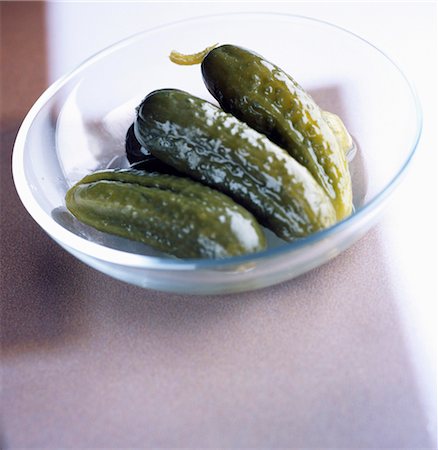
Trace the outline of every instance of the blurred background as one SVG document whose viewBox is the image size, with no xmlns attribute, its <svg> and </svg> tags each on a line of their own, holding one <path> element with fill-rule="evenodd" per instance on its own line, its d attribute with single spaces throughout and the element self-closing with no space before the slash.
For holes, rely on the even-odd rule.
<svg viewBox="0 0 438 450">
<path fill-rule="evenodd" d="M 1 72 L 0 112 L 1 140 L 0 166 L 1 238 L 2 436 L 0 447 L 91 447 L 204 445 L 323 446 L 417 448 L 434 448 L 436 443 L 436 271 L 437 61 L 437 10 L 435 2 L 60 2 L 0 2 Z M 125 285 L 85 267 L 50 241 L 25 212 L 16 194 L 11 175 L 11 156 L 14 139 L 24 116 L 46 87 L 100 49 L 142 30 L 194 16 L 239 11 L 264 11 L 307 15 L 331 22 L 361 35 L 391 56 L 414 82 L 422 104 L 425 125 L 419 149 L 408 174 L 381 223 L 359 243 L 335 261 L 295 281 L 255 293 L 204 299 L 156 293 Z M 345 328 L 331 345 L 323 334 L 300 341 L 300 333 L 287 335 L 311 350 L 301 354 L 305 376 L 286 372 L 279 378 L 270 374 L 271 366 L 293 356 L 278 351 L 278 344 L 247 324 L 282 326 L 301 323 L 313 328 L 312 316 L 319 313 L 326 330 L 351 326 L 354 333 Z M 351 281 L 351 287 L 332 287 L 323 295 L 313 291 L 315 277 L 341 274 Z M 331 351 L 338 367 L 318 368 L 319 357 L 310 358 L 311 351 Z M 254 411 L 226 396 L 229 391 L 255 401 Z M 310 393 L 309 409 L 295 410 L 292 403 L 306 404 L 299 391 Z M 354 360 L 354 372 L 335 377 L 344 363 L 346 368 Z M 341 385 L 362 385 L 359 401 L 355 390 L 343 391 Z M 192 412 L 205 406 L 209 407 L 203 419 Z M 286 384 L 295 376 L 305 384 Z M 363 349 L 351 348 L 349 342 L 359 342 Z M 350 307 L 344 306 L 340 300 L 351 297 Z M 318 309 L 318 299 L 326 303 L 326 309 Z M 341 424 L 330 414 L 346 418 Z M 149 346 L 159 349 L 152 358 Z M 332 384 L 321 382 L 326 373 Z M 200 386 L 189 380 L 196 376 Z M 171 374 L 181 376 L 180 384 Z M 359 316 L 354 316 L 356 300 Z M 240 354 L 236 342 L 243 344 Z"/>
</svg>

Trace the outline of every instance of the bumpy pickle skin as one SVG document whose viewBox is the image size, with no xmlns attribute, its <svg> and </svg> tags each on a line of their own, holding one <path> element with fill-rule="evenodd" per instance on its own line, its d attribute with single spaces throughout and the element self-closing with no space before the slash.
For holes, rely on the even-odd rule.
<svg viewBox="0 0 438 450">
<path fill-rule="evenodd" d="M 217 100 L 222 108 L 266 136 L 275 143 L 286 150 L 299 162 L 307 168 L 322 187 L 331 200 L 335 208 L 338 220 L 345 218 L 352 213 L 352 187 L 345 154 L 341 150 L 334 134 L 324 119 L 320 108 L 296 81 L 278 67 L 252 52 L 233 45 L 223 45 L 210 51 L 203 60 L 201 68 L 206 87 Z"/>
<path fill-rule="evenodd" d="M 328 111 L 322 110 L 322 116 L 335 136 L 341 149 L 347 156 L 354 146 L 353 140 L 341 118 L 337 115 Z M 180 65 L 192 65 L 201 64 L 205 57 L 212 49 L 217 47 L 219 44 L 215 44 L 201 51 L 194 54 L 183 54 L 175 50 L 173 50 L 169 56 L 169 59 L 174 63 Z"/>
<path fill-rule="evenodd" d="M 155 173 L 150 173 L 130 169 L 126 170 L 111 170 L 93 173 L 85 177 L 66 193 L 66 205 L 70 212 L 80 221 L 102 231 L 147 244 L 157 249 L 180 258 L 200 258 L 219 259 L 261 251 L 266 248 L 266 239 L 258 223 L 250 213 L 223 194 L 190 179 Z"/>
<path fill-rule="evenodd" d="M 253 213 L 259 222 L 287 241 L 303 237 L 332 225 L 336 220 L 336 215 L 330 200 L 306 168 L 293 159 L 288 153 L 244 123 L 210 103 L 179 90 L 165 89 L 151 92 L 138 107 L 134 129 L 137 139 L 158 158 L 185 174 L 225 193 Z"/>
</svg>

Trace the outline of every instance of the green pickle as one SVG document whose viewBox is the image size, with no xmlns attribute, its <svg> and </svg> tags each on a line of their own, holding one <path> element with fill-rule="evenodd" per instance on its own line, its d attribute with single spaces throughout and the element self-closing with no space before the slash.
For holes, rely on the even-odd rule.
<svg viewBox="0 0 438 450">
<path fill-rule="evenodd" d="M 156 173 L 150 173 L 129 169 L 127 170 L 110 170 L 93 173 L 85 177 L 70 189 L 66 195 L 66 205 L 70 212 L 82 222 L 102 231 L 144 243 L 164 252 L 182 258 L 223 258 L 261 251 L 266 248 L 266 241 L 263 232 L 253 215 L 226 196 L 191 179 Z"/>
<path fill-rule="evenodd" d="M 328 125 L 335 136 L 337 140 L 341 150 L 347 157 L 354 147 L 353 139 L 352 138 L 340 117 L 333 113 L 326 111 L 322 111 L 322 115 L 324 119 Z"/>
<path fill-rule="evenodd" d="M 217 100 L 222 108 L 266 136 L 275 143 L 289 152 L 296 160 L 307 168 L 329 197 L 335 209 L 338 220 L 345 218 L 352 213 L 352 187 L 345 152 L 341 149 L 336 136 L 324 118 L 321 109 L 296 81 L 282 70 L 251 51 L 232 45 L 223 45 L 210 50 L 203 60 L 201 68 L 206 87 Z"/>
<path fill-rule="evenodd" d="M 334 224 L 336 220 L 336 214 L 329 198 L 307 169 L 290 156 L 287 152 L 244 123 L 210 103 L 179 90 L 164 89 L 150 93 L 137 108 L 137 116 L 134 127 L 137 140 L 154 155 L 165 163 L 201 182 L 222 191 L 253 213 L 260 223 L 270 229 L 280 237 L 289 241 L 306 236 Z"/>
<path fill-rule="evenodd" d="M 143 170 L 149 172 L 155 172 L 172 175 L 179 175 L 179 173 L 172 167 L 165 164 L 150 153 L 150 151 L 141 146 L 135 137 L 134 130 L 134 124 L 132 124 L 127 131 L 125 141 L 125 149 L 127 158 L 131 165 L 131 169 Z"/>
</svg>

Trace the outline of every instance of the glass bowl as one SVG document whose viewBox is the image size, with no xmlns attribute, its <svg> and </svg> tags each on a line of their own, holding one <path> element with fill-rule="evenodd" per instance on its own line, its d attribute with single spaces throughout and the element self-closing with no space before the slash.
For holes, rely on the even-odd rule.
<svg viewBox="0 0 438 450">
<path fill-rule="evenodd" d="M 261 13 L 242 13 L 194 18 L 151 29 L 115 44 L 92 57 L 48 88 L 30 110 L 19 131 L 13 152 L 13 174 L 17 190 L 25 207 L 40 226 L 65 249 L 90 266 L 118 279 L 144 287 L 167 291 L 191 293 L 215 293 L 236 292 L 260 288 L 293 278 L 335 257 L 366 233 L 376 220 L 414 153 L 421 132 L 421 114 L 417 98 L 409 82 L 396 64 L 377 48 L 354 34 L 329 23 L 307 17 Z M 231 43 L 254 50 L 292 75 L 314 98 L 322 108 L 338 114 L 345 122 L 355 141 L 357 150 L 350 163 L 353 186 L 355 213 L 328 229 L 292 243 L 283 242 L 268 233 L 269 248 L 260 253 L 220 260 L 186 260 L 169 257 L 141 244 L 100 233 L 80 223 L 65 210 L 64 196 L 70 186 L 91 171 L 108 167 L 125 167 L 124 144 L 125 132 L 135 116 L 135 107 L 148 92 L 160 88 L 179 88 L 214 102 L 204 86 L 199 66 L 181 67 L 171 63 L 167 57 L 172 49 L 188 53 L 198 51 L 215 43 Z"/>
</svg>

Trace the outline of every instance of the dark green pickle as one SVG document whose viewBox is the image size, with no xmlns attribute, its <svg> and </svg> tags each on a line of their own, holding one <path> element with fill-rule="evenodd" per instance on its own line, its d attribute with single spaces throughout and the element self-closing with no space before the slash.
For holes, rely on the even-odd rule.
<svg viewBox="0 0 438 450">
<path fill-rule="evenodd" d="M 127 169 L 97 172 L 85 177 L 66 193 L 66 205 L 70 212 L 79 220 L 101 231 L 145 243 L 157 249 L 181 258 L 223 258 L 261 251 L 267 247 L 264 234 L 256 220 L 250 213 L 226 196 L 195 181 L 185 178 Z"/>
<path fill-rule="evenodd" d="M 224 45 L 213 49 L 203 59 L 201 68 L 206 87 L 217 100 L 223 109 L 249 125 L 289 152 L 298 162 L 307 167 L 329 197 L 335 208 L 338 220 L 348 216 L 352 211 L 352 193 L 351 182 L 344 150 L 341 150 L 336 137 L 324 118 L 321 109 L 296 81 L 278 67 L 265 60 L 255 53 L 233 45 Z"/>
<path fill-rule="evenodd" d="M 126 155 L 129 162 L 131 164 L 137 163 L 145 159 L 152 155 L 148 150 L 141 146 L 141 145 L 137 140 L 134 133 L 134 123 L 128 129 L 126 134 L 125 141 L 125 145 Z"/>
<path fill-rule="evenodd" d="M 328 197 L 306 168 L 301 165 L 286 152 L 267 138 L 236 118 L 210 103 L 179 90 L 163 89 L 150 93 L 137 109 L 137 116 L 134 129 L 137 140 L 155 156 L 180 171 L 227 194 L 255 215 L 260 223 L 270 229 L 280 237 L 288 241 L 305 236 L 332 225 L 336 220 L 336 214 Z"/>
<path fill-rule="evenodd" d="M 139 170 L 143 170 L 149 172 L 156 172 L 164 174 L 177 175 L 181 174 L 174 168 L 166 164 L 151 154 L 151 152 L 142 146 L 137 140 L 134 133 L 134 123 L 129 128 L 126 135 L 125 144 L 126 155 L 128 160 L 131 164 L 131 168 Z"/>
</svg>

